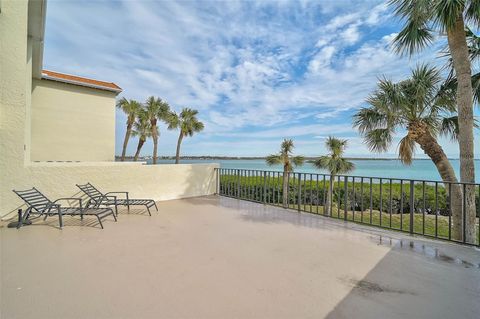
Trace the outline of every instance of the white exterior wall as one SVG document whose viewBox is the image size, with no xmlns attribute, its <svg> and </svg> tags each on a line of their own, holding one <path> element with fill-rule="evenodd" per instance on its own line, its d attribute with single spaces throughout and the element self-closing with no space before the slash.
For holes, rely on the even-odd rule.
<svg viewBox="0 0 480 319">
<path fill-rule="evenodd" d="M 31 45 L 27 45 L 27 28 L 28 2 L 20 0 L 1 0 L 2 10 L 0 14 L 0 218 L 10 217 L 23 203 L 12 191 L 12 189 L 27 189 L 35 186 L 51 198 L 72 196 L 78 194 L 75 184 L 91 181 L 104 191 L 129 191 L 132 197 L 142 197 L 161 200 L 213 194 L 216 188 L 215 165 L 144 165 L 137 163 L 98 162 L 94 163 L 32 163 L 29 156 L 31 147 L 30 139 L 31 133 L 30 121 L 32 82 Z"/>
<path fill-rule="evenodd" d="M 33 84 L 31 108 L 31 161 L 115 161 L 115 93 L 96 89 L 48 80 L 40 80 L 34 79 Z"/>
</svg>

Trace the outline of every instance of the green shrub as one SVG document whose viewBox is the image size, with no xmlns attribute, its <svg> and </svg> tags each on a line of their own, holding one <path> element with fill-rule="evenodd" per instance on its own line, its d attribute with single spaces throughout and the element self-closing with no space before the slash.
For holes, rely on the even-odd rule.
<svg viewBox="0 0 480 319">
<path fill-rule="evenodd" d="M 378 179 L 370 184 L 370 179 L 364 179 L 363 187 L 358 177 L 353 184 L 350 177 L 346 189 L 342 176 L 339 182 L 335 182 L 333 193 L 333 205 L 342 209 L 346 206 L 348 211 L 375 210 L 395 214 L 410 212 L 410 182 L 404 182 L 402 186 L 399 182 L 393 183 L 386 179 L 380 184 Z M 221 194 L 237 197 L 260 202 L 273 203 L 281 203 L 283 196 L 282 185 L 283 181 L 282 177 L 274 177 L 252 176 L 222 175 L 220 181 L 220 190 Z M 419 182 L 414 184 L 414 212 L 419 213 L 449 215 L 449 209 L 448 192 L 442 183 L 437 183 L 437 194 L 433 184 Z M 328 176 L 324 181 L 323 177 L 320 181 L 312 180 L 302 180 L 299 186 L 298 179 L 290 178 L 289 183 L 289 205 L 298 204 L 300 196 L 301 204 L 323 206 L 325 202 L 329 185 Z M 477 214 L 479 216 L 480 208 L 479 192 L 477 186 L 476 196 Z"/>
</svg>

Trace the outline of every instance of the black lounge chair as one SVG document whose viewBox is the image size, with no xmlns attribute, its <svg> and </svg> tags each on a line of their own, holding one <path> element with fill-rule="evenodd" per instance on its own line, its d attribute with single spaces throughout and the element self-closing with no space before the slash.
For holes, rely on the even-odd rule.
<svg viewBox="0 0 480 319">
<path fill-rule="evenodd" d="M 130 210 L 130 206 L 145 206 L 150 216 L 151 216 L 150 208 L 154 206 L 158 212 L 157 206 L 154 200 L 150 199 L 129 199 L 129 192 L 122 191 L 120 192 L 114 192 L 102 193 L 90 183 L 81 185 L 77 184 L 76 186 L 80 188 L 89 198 L 88 206 L 98 207 L 103 206 L 115 206 L 115 211 L 118 216 L 118 211 L 117 206 L 127 206 L 128 211 Z M 111 194 L 125 194 L 125 199 L 120 199 L 116 196 L 112 196 Z"/>
<path fill-rule="evenodd" d="M 111 214 L 117 222 L 116 217 L 112 209 L 107 207 L 103 208 L 93 208 L 83 207 L 81 198 L 60 198 L 52 202 L 37 189 L 34 186 L 32 189 L 21 191 L 12 190 L 14 193 L 24 200 L 28 207 L 23 216 L 22 221 L 25 221 L 29 219 L 30 215 L 44 215 L 44 220 L 46 220 L 48 216 L 58 215 L 60 228 L 63 228 L 63 215 L 78 216 L 83 220 L 83 216 L 93 216 L 97 217 L 99 224 L 103 230 L 102 218 L 103 219 Z M 78 207 L 71 207 L 73 206 L 66 207 L 59 204 L 56 202 L 63 201 L 67 201 L 69 200 L 74 200 L 78 201 L 79 205 Z"/>
</svg>

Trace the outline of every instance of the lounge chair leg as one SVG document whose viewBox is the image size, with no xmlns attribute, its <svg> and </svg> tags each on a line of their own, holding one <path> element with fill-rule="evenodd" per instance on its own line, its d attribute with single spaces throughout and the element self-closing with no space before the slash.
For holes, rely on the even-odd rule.
<svg viewBox="0 0 480 319">
<path fill-rule="evenodd" d="M 114 214 L 112 210 L 112 215 L 114 218 L 115 222 L 117 222 L 117 217 L 115 216 L 115 212 Z"/>
<path fill-rule="evenodd" d="M 63 223 L 62 214 L 59 214 L 59 226 L 61 230 L 63 227 Z"/>
<path fill-rule="evenodd" d="M 149 207 L 146 205 L 147 210 L 150 216 L 151 216 L 151 213 Z"/>
<path fill-rule="evenodd" d="M 158 212 L 158 208 L 155 202 L 154 203 L 155 207 L 157 212 Z"/>
<path fill-rule="evenodd" d="M 47 219 L 48 215 L 49 214 L 45 214 L 45 216 L 43 220 L 45 221 Z"/>
<path fill-rule="evenodd" d="M 100 225 L 102 229 L 104 229 L 101 219 L 98 215 L 96 216 Z"/>
<path fill-rule="evenodd" d="M 130 212 L 130 206 L 128 202 L 127 203 L 127 211 Z"/>
</svg>

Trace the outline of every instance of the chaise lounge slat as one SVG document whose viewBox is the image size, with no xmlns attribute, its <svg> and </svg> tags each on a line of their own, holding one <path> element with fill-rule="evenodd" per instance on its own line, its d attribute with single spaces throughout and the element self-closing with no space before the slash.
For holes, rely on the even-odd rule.
<svg viewBox="0 0 480 319">
<path fill-rule="evenodd" d="M 129 199 L 129 192 L 122 191 L 103 193 L 95 187 L 90 183 L 81 185 L 79 184 L 75 185 L 81 189 L 89 198 L 87 206 L 92 205 L 93 207 L 108 206 L 115 206 L 115 210 L 118 216 L 118 206 L 127 206 L 127 209 L 130 210 L 130 206 L 145 206 L 150 216 L 151 216 L 150 208 L 154 206 L 158 212 L 157 205 L 153 199 Z M 117 197 L 111 194 L 124 194 L 126 198 L 122 199 Z"/>
<path fill-rule="evenodd" d="M 19 196 L 29 206 L 25 212 L 23 219 L 23 221 L 30 219 L 30 215 L 37 215 L 41 216 L 44 215 L 44 220 L 50 216 L 58 215 L 60 228 L 63 228 L 63 215 L 78 216 L 83 220 L 83 216 L 95 216 L 103 230 L 102 218 L 103 219 L 110 215 L 117 221 L 116 217 L 112 209 L 107 207 L 103 208 L 95 207 L 96 208 L 83 207 L 81 198 L 60 198 L 54 201 L 50 200 L 37 189 L 35 187 L 29 190 L 21 191 L 12 190 L 13 192 Z M 62 201 L 74 201 L 72 200 L 78 201 L 79 205 L 78 207 L 69 206 L 69 207 L 62 206 L 57 202 Z"/>
</svg>

